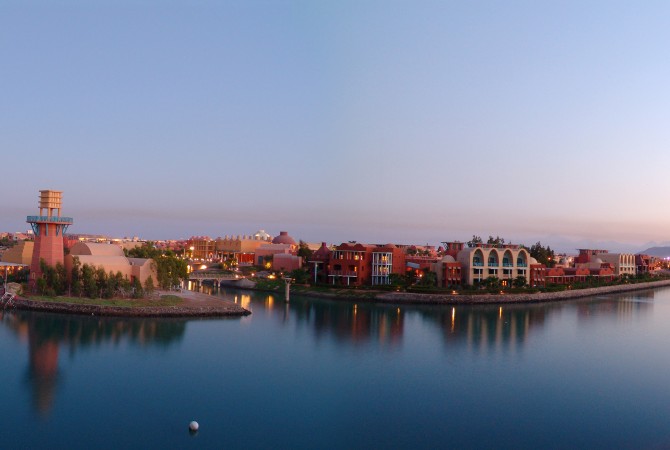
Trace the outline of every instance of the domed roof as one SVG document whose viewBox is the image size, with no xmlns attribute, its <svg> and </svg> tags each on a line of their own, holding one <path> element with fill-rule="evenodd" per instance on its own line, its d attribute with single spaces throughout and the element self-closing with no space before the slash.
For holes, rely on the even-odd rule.
<svg viewBox="0 0 670 450">
<path fill-rule="evenodd" d="M 261 229 L 261 230 L 254 234 L 254 238 L 264 240 L 270 240 L 271 236 L 264 230 Z"/>
<path fill-rule="evenodd" d="M 276 236 L 272 241 L 273 244 L 283 244 L 296 245 L 296 243 L 294 239 L 290 236 L 288 234 L 286 231 L 280 231 L 280 232 L 279 236 Z"/>
<path fill-rule="evenodd" d="M 535 258 L 531 257 L 530 260 L 530 264 L 538 264 L 537 260 Z"/>
<path fill-rule="evenodd" d="M 600 258 L 595 258 L 592 260 L 592 264 L 596 264 L 599 265 L 603 264 L 603 260 Z"/>
<path fill-rule="evenodd" d="M 455 259 L 450 255 L 445 255 L 441 260 L 441 262 L 455 262 Z"/>
</svg>

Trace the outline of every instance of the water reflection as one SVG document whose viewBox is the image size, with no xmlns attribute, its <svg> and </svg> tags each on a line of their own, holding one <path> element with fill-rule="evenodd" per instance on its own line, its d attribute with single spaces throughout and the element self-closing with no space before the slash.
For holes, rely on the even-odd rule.
<svg viewBox="0 0 670 450">
<path fill-rule="evenodd" d="M 578 318 L 580 323 L 588 322 L 597 318 L 609 317 L 622 322 L 629 322 L 635 318 L 638 314 L 647 314 L 652 313 L 655 291 L 640 291 L 633 295 L 629 294 L 615 297 L 597 297 L 591 301 L 583 301 L 578 303 Z"/>
<path fill-rule="evenodd" d="M 339 341 L 357 344 L 373 342 L 395 346 L 402 342 L 406 321 L 409 317 L 418 316 L 424 321 L 437 327 L 446 345 L 465 345 L 474 352 L 521 350 L 534 330 L 540 330 L 555 316 L 563 314 L 577 314 L 578 321 L 593 320 L 608 320 L 631 321 L 638 315 L 653 311 L 654 291 L 643 291 L 619 296 L 615 295 L 552 303 L 467 306 L 397 306 L 306 298 L 298 296 L 292 297 L 290 305 L 285 303 L 283 295 L 255 293 L 222 289 L 218 294 L 229 298 L 249 309 L 263 310 L 265 316 L 277 318 L 280 323 L 287 324 L 293 321 L 311 326 L 317 338 L 332 336 Z"/>
<path fill-rule="evenodd" d="M 180 319 L 138 319 L 96 318 L 81 316 L 23 312 L 0 312 L 0 323 L 12 330 L 22 338 L 28 340 L 28 363 L 25 380 L 31 391 L 34 410 L 42 416 L 47 416 L 52 409 L 59 380 L 61 376 L 58 363 L 60 347 L 64 345 L 73 356 L 78 349 L 92 346 L 99 346 L 105 343 L 116 345 L 126 342 L 134 346 L 148 346 L 167 347 L 178 343 L 184 336 L 187 321 Z"/>
</svg>

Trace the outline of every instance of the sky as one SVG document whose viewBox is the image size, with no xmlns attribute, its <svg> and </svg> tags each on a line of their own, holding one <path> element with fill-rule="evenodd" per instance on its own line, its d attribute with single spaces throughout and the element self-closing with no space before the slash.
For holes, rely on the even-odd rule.
<svg viewBox="0 0 670 450">
<path fill-rule="evenodd" d="M 252 234 L 262 228 L 275 235 L 281 230 L 306 241 L 434 244 L 496 234 L 516 243 L 542 243 L 560 249 L 607 245 L 613 250 L 641 250 L 650 245 L 670 242 L 670 209 L 666 207 L 670 111 L 670 2 L 572 1 L 238 1 L 23 1 L 0 0 L 0 168 L 2 172 L 0 231 L 25 231 L 25 216 L 36 214 L 39 189 L 63 190 L 63 215 L 75 217 L 70 232 L 161 239 Z"/>
</svg>

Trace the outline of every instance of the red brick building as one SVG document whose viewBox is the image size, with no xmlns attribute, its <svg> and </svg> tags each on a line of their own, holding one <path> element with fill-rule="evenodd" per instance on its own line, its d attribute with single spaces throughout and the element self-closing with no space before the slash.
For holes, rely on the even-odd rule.
<svg viewBox="0 0 670 450">
<path fill-rule="evenodd" d="M 357 243 L 343 243 L 330 252 L 326 266 L 326 276 L 330 284 L 352 285 L 356 286 L 365 285 L 384 285 L 389 283 L 389 277 L 392 273 L 403 274 L 406 269 L 405 253 L 403 249 L 392 244 L 380 245 L 373 245 Z"/>
</svg>

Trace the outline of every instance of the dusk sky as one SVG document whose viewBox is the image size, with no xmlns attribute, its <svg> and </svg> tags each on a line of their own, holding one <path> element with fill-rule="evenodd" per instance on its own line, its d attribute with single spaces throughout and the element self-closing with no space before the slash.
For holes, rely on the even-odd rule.
<svg viewBox="0 0 670 450">
<path fill-rule="evenodd" d="M 0 1 L 0 137 L 2 180 L 0 231 L 26 231 L 25 216 L 36 214 L 39 189 L 63 190 L 63 213 L 76 219 L 69 232 L 162 239 L 250 234 L 262 228 L 275 235 L 282 229 L 305 241 L 438 244 L 445 240 L 468 240 L 473 234 L 501 236 L 522 243 L 542 242 L 558 249 L 600 244 L 640 251 L 650 242 L 670 242 L 670 212 L 666 199 L 670 153 L 670 2 L 571 1 L 551 2 L 525 1 L 43 1 Z"/>
</svg>

